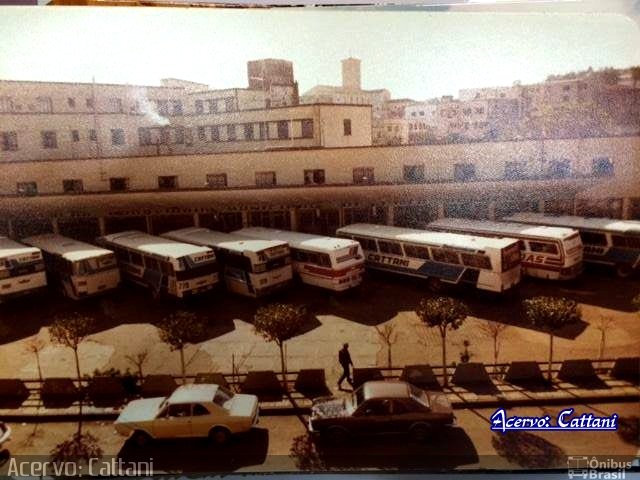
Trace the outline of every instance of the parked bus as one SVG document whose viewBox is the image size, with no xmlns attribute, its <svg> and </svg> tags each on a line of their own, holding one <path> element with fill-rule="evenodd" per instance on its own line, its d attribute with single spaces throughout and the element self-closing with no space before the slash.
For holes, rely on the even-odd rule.
<svg viewBox="0 0 640 480">
<path fill-rule="evenodd" d="M 574 216 L 549 216 L 538 213 L 520 213 L 501 219 L 506 222 L 517 222 L 526 224 L 559 226 L 578 230 L 584 247 L 584 261 L 588 262 L 613 266 L 620 277 L 627 277 L 640 267 L 640 221 L 633 221 L 604 218 L 594 218 Z"/>
<path fill-rule="evenodd" d="M 456 284 L 463 283 L 473 284 L 479 289 L 497 292 L 502 292 L 510 289 L 519 283 L 521 274 L 521 260 L 518 240 L 502 238 L 493 238 L 404 228 L 372 224 L 353 224 L 338 229 L 337 233 L 340 237 L 352 239 L 360 243 L 365 253 L 367 265 L 371 268 L 431 279 L 434 286 L 439 286 L 441 282 Z"/>
<path fill-rule="evenodd" d="M 214 253 L 210 248 L 189 244 L 151 235 L 138 231 L 127 231 L 99 237 L 98 242 L 114 250 L 119 265 L 124 276 L 133 282 L 149 288 L 155 297 L 164 294 L 182 298 L 211 290 L 218 282 L 217 264 Z"/>
<path fill-rule="evenodd" d="M 581 241 L 578 231 L 569 228 L 544 226 L 535 226 L 518 223 L 508 223 L 480 220 L 475 220 L 456 218 L 443 218 L 430 223 L 425 227 L 430 230 L 441 231 L 499 238 L 507 237 L 517 239 L 521 250 L 522 262 L 522 274 L 544 279 L 567 280 L 577 277 L 582 271 L 583 250 Z"/>
<path fill-rule="evenodd" d="M 76 300 L 104 293 L 117 287 L 121 279 L 114 255 L 112 251 L 56 234 L 42 234 L 21 239 L 23 243 L 38 248 L 42 251 L 46 269 L 50 279 L 59 286 L 62 292 L 68 297 Z"/>
<path fill-rule="evenodd" d="M 352 240 L 258 227 L 249 227 L 233 232 L 239 235 L 266 240 L 277 240 L 287 242 L 290 248 L 294 272 L 298 274 L 302 282 L 335 291 L 344 291 L 360 285 L 364 268 L 364 258 L 360 245 Z"/>
<path fill-rule="evenodd" d="M 46 287 L 46 278 L 45 267 L 42 252 L 37 248 L 24 245 L 14 241 L 4 236 L 0 236 L 0 303 L 10 298 L 36 292 Z"/>
<path fill-rule="evenodd" d="M 285 241 L 256 239 L 236 234 L 219 232 L 197 227 L 191 227 L 165 233 L 161 236 L 175 240 L 212 248 L 223 273 L 226 287 L 229 291 L 254 298 L 261 297 L 285 287 L 292 280 L 292 271 L 290 250 L 288 245 Z"/>
</svg>

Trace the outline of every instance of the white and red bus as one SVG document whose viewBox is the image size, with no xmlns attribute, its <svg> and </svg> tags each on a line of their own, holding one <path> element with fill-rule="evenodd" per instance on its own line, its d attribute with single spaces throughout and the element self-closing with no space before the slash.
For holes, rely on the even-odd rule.
<svg viewBox="0 0 640 480">
<path fill-rule="evenodd" d="M 442 282 L 456 284 L 464 283 L 473 285 L 478 289 L 496 292 L 505 292 L 520 283 L 521 273 L 521 259 L 518 243 L 516 239 L 496 238 L 412 229 L 373 224 L 354 224 L 337 229 L 337 235 L 359 242 L 365 253 L 367 266 L 374 269 L 428 279 L 438 286 Z"/>
<path fill-rule="evenodd" d="M 254 298 L 261 297 L 280 290 L 287 286 L 292 279 L 292 271 L 290 250 L 287 242 L 276 240 L 262 240 L 231 233 L 220 232 L 198 227 L 191 227 L 164 233 L 162 236 L 174 240 L 212 248 L 223 273 L 226 287 L 229 291 Z"/>
<path fill-rule="evenodd" d="M 628 277 L 640 268 L 640 221 L 590 217 L 570 216 L 553 216 L 540 213 L 519 213 L 501 219 L 506 222 L 515 222 L 536 225 L 546 225 L 557 226 L 575 229 L 579 232 L 584 249 L 584 262 L 613 266 L 620 277 Z"/>
<path fill-rule="evenodd" d="M 20 241 L 26 244 L 38 248 L 42 251 L 46 269 L 51 279 L 58 284 L 64 294 L 68 297 L 76 300 L 104 293 L 117 287 L 120 281 L 120 276 L 113 251 L 56 234 L 43 234 L 25 238 Z"/>
<path fill-rule="evenodd" d="M 287 242 L 290 247 L 294 271 L 298 274 L 302 282 L 335 291 L 344 291 L 360 285 L 364 268 L 364 258 L 361 247 L 357 242 L 348 239 L 322 236 L 260 227 L 249 227 L 233 232 L 243 236 L 267 240 L 277 240 Z"/>
<path fill-rule="evenodd" d="M 0 236 L 0 303 L 10 298 L 36 292 L 46 287 L 47 282 L 44 262 L 41 250 L 37 248 L 24 245 L 14 241 L 4 236 Z"/>
<path fill-rule="evenodd" d="M 211 290 L 218 282 L 218 270 L 214 252 L 210 248 L 176 241 L 151 235 L 138 231 L 126 231 L 97 238 L 98 243 L 113 249 L 122 272 L 130 281 L 149 288 L 155 297 L 163 294 L 183 298 Z"/>
<path fill-rule="evenodd" d="M 546 279 L 561 280 L 567 280 L 575 278 L 582 272 L 583 251 L 582 244 L 578 231 L 571 228 L 543 226 L 457 218 L 444 218 L 429 223 L 425 228 L 432 230 L 492 237 L 499 238 L 511 238 L 518 239 L 522 257 L 522 273 L 529 276 Z"/>
</svg>

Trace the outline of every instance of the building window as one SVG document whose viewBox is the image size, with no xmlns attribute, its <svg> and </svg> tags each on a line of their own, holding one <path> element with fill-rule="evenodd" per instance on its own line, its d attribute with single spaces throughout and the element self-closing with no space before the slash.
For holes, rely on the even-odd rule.
<svg viewBox="0 0 640 480">
<path fill-rule="evenodd" d="M 25 196 L 33 196 L 37 195 L 38 191 L 36 182 L 17 182 L 17 194 Z"/>
<path fill-rule="evenodd" d="M 314 134 L 314 124 L 313 119 L 305 119 L 301 120 L 301 137 L 304 138 L 313 138 Z"/>
<path fill-rule="evenodd" d="M 234 124 L 230 124 L 228 125 L 227 126 L 227 140 L 230 141 L 235 141 L 237 137 L 236 136 L 236 125 Z"/>
<path fill-rule="evenodd" d="M 375 179 L 374 178 L 374 169 L 371 167 L 362 167 L 358 168 L 353 168 L 353 184 L 369 184 L 374 183 Z"/>
<path fill-rule="evenodd" d="M 86 108 L 91 109 L 93 110 L 95 107 L 94 99 L 92 98 L 86 98 L 85 105 L 86 103 Z"/>
<path fill-rule="evenodd" d="M 352 127 L 351 120 L 349 119 L 344 119 L 343 122 L 343 132 L 344 136 L 350 136 L 352 133 Z"/>
<path fill-rule="evenodd" d="M 614 175 L 614 166 L 608 157 L 601 157 L 593 159 L 592 170 L 592 175 L 598 177 L 609 177 Z"/>
<path fill-rule="evenodd" d="M 216 99 L 209 99 L 207 101 L 209 112 L 210 113 L 216 113 L 218 112 L 218 108 L 217 101 Z"/>
<path fill-rule="evenodd" d="M 68 96 L 67 101 L 69 108 L 75 109 L 76 105 L 75 98 L 69 97 Z"/>
<path fill-rule="evenodd" d="M 89 140 L 92 141 L 97 141 L 97 133 L 95 129 L 90 129 L 89 132 Z"/>
<path fill-rule="evenodd" d="M 178 176 L 158 176 L 158 188 L 162 190 L 169 190 L 178 188 Z"/>
<path fill-rule="evenodd" d="M 229 97 L 224 99 L 225 106 L 225 110 L 226 112 L 230 112 L 235 110 L 235 105 L 234 99 L 233 97 Z"/>
<path fill-rule="evenodd" d="M 253 124 L 249 123 L 244 125 L 244 138 L 247 140 L 252 140 L 254 135 L 254 128 Z"/>
<path fill-rule="evenodd" d="M 319 185 L 325 183 L 325 170 L 321 169 L 316 169 L 312 170 L 304 170 L 304 185 Z"/>
<path fill-rule="evenodd" d="M 259 134 L 260 140 L 265 140 L 267 137 L 267 127 L 265 123 L 264 122 L 260 122 L 259 127 Z"/>
<path fill-rule="evenodd" d="M 125 191 L 129 190 L 129 179 L 125 177 L 113 177 L 109 179 L 110 185 L 110 191 L 118 192 Z"/>
<path fill-rule="evenodd" d="M 227 173 L 220 173 L 218 174 L 208 174 L 206 177 L 206 183 L 209 188 L 227 188 Z"/>
<path fill-rule="evenodd" d="M 203 126 L 199 126 L 198 128 L 197 126 L 198 138 L 199 140 L 204 141 L 206 140 L 206 128 Z"/>
<path fill-rule="evenodd" d="M 423 183 L 425 180 L 425 170 L 424 165 L 405 165 L 403 169 L 403 177 L 405 182 L 410 183 Z"/>
<path fill-rule="evenodd" d="M 261 187 L 276 186 L 276 173 L 273 171 L 269 171 L 267 172 L 256 172 L 255 175 L 256 182 L 256 186 Z"/>
<path fill-rule="evenodd" d="M 289 125 L 288 121 L 278 121 L 277 124 L 277 129 L 278 139 L 288 139 L 289 137 Z"/>
<path fill-rule="evenodd" d="M 71 133 L 71 138 L 73 142 L 79 142 L 80 140 L 80 135 L 78 130 L 72 130 Z"/>
<path fill-rule="evenodd" d="M 215 142 L 219 142 L 220 140 L 220 131 L 218 126 L 211 126 L 211 141 Z"/>
<path fill-rule="evenodd" d="M 505 162 L 504 177 L 507 180 L 514 180 L 523 179 L 526 177 L 525 166 L 525 162 L 511 161 L 513 162 Z"/>
<path fill-rule="evenodd" d="M 548 173 L 548 176 L 552 178 L 565 178 L 569 176 L 571 168 L 569 160 L 554 160 L 550 162 Z"/>
<path fill-rule="evenodd" d="M 476 179 L 476 172 L 475 165 L 471 164 L 454 164 L 454 181 L 471 181 Z"/>
<path fill-rule="evenodd" d="M 179 100 L 172 100 L 172 114 L 175 116 L 179 116 L 183 115 L 183 109 L 182 102 Z"/>
<path fill-rule="evenodd" d="M 83 192 L 83 181 L 80 179 L 66 179 L 62 181 L 63 187 L 63 193 L 79 193 Z"/>
<path fill-rule="evenodd" d="M 109 107 L 111 112 L 116 113 L 123 113 L 122 98 L 113 97 L 109 99 Z"/>
<path fill-rule="evenodd" d="M 122 129 L 111 129 L 111 141 L 112 145 L 124 145 L 125 143 L 125 137 L 124 130 Z"/>
<path fill-rule="evenodd" d="M 43 113 L 51 113 L 52 111 L 52 101 L 50 97 L 47 97 L 41 96 L 36 98 L 37 106 L 37 111 Z"/>
<path fill-rule="evenodd" d="M 2 146 L 2 151 L 15 151 L 18 149 L 17 136 L 17 132 L 0 132 L 0 139 Z"/>
<path fill-rule="evenodd" d="M 175 144 L 179 144 L 181 145 L 185 143 L 185 131 L 184 127 L 178 127 L 173 129 L 174 143 Z"/>
<path fill-rule="evenodd" d="M 204 105 L 203 100 L 196 100 L 195 103 L 195 108 L 196 114 L 203 114 L 204 112 Z"/>
<path fill-rule="evenodd" d="M 168 101 L 166 100 L 155 100 L 156 106 L 157 113 L 163 116 L 168 116 Z"/>
<path fill-rule="evenodd" d="M 43 148 L 48 149 L 57 149 L 57 137 L 55 131 L 41 131 L 42 144 Z"/>
<path fill-rule="evenodd" d="M 147 146 L 152 144 L 151 139 L 151 134 L 150 129 L 141 127 L 139 129 L 138 127 L 139 146 Z"/>
<path fill-rule="evenodd" d="M 484 114 L 484 107 L 479 107 L 475 108 L 475 113 L 478 114 Z"/>
</svg>

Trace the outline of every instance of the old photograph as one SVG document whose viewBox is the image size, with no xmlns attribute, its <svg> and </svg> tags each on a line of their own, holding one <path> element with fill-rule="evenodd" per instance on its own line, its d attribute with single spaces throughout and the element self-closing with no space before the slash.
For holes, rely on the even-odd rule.
<svg viewBox="0 0 640 480">
<path fill-rule="evenodd" d="M 572 478 L 623 478 L 638 466 L 640 419 L 640 6 L 627 15 L 612 13 L 369 10 L 318 8 L 261 9 L 76 7 L 0 7 L 0 476 L 101 476 L 239 473 L 555 471 Z"/>
</svg>

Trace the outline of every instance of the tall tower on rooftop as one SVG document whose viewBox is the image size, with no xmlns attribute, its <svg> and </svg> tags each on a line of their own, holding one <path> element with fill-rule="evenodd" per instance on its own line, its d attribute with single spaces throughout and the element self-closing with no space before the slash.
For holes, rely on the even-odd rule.
<svg viewBox="0 0 640 480">
<path fill-rule="evenodd" d="M 361 71 L 360 67 L 361 63 L 360 59 L 350 57 L 341 61 L 342 67 L 342 78 L 343 88 L 348 89 L 357 90 L 361 90 Z"/>
</svg>

